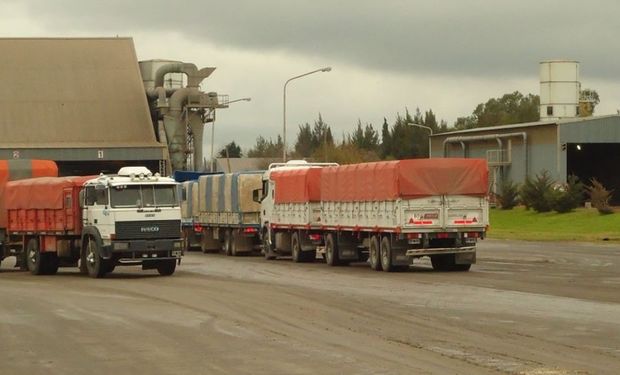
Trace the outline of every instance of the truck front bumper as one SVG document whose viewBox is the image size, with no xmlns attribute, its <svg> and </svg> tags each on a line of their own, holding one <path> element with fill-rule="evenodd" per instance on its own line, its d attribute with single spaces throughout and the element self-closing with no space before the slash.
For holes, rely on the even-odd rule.
<svg viewBox="0 0 620 375">
<path fill-rule="evenodd" d="M 104 253 L 110 254 L 110 256 L 133 259 L 168 258 L 173 258 L 180 259 L 183 254 L 182 243 L 182 239 L 165 239 L 143 240 L 118 240 L 112 241 L 110 245 L 105 246 Z"/>
</svg>

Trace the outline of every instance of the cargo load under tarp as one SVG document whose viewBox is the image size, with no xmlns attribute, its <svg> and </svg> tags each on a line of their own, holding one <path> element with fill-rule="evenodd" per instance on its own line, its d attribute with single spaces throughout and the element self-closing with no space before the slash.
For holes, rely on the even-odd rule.
<svg viewBox="0 0 620 375">
<path fill-rule="evenodd" d="M 321 198 L 321 172 L 323 168 L 304 168 L 300 169 L 288 169 L 277 171 L 273 171 L 269 178 L 274 181 L 276 185 L 275 194 L 275 204 L 291 203 L 319 202 Z"/>
<path fill-rule="evenodd" d="M 320 193 L 322 201 L 388 201 L 400 198 L 417 198 L 438 195 L 470 195 L 483 196 L 487 194 L 488 186 L 488 169 L 486 160 L 482 159 L 448 158 L 436 159 L 414 159 L 356 164 L 323 168 L 320 183 L 321 189 Z"/>
<path fill-rule="evenodd" d="M 79 177 L 42 177 L 9 182 L 6 187 L 5 194 L 5 202 L 9 217 L 8 228 L 10 232 L 19 231 L 55 231 L 76 230 L 80 224 L 78 194 L 85 182 L 96 176 Z"/>
<path fill-rule="evenodd" d="M 5 205 L 6 198 L 5 195 L 5 187 L 8 182 L 23 179 L 37 177 L 54 177 L 58 175 L 58 167 L 54 161 L 44 160 L 34 160 L 19 159 L 15 160 L 0 160 L 0 228 L 7 228 L 7 213 Z"/>
<path fill-rule="evenodd" d="M 263 172 L 236 172 L 236 173 L 200 176 L 198 181 L 198 191 L 197 195 L 198 199 L 193 202 L 194 207 L 199 207 L 201 212 L 260 212 L 260 205 L 252 200 L 252 190 L 261 188 L 261 177 Z M 196 190 L 195 185 L 192 189 Z"/>
</svg>

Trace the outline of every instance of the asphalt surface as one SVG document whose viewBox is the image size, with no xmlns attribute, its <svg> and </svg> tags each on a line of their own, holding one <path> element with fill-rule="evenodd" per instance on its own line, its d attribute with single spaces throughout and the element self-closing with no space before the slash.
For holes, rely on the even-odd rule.
<svg viewBox="0 0 620 375">
<path fill-rule="evenodd" d="M 400 273 L 373 272 L 365 264 L 334 268 L 321 264 L 295 264 L 288 260 L 266 261 L 260 257 L 228 257 L 217 254 L 189 253 L 175 274 L 168 278 L 134 267 L 117 269 L 106 279 L 92 280 L 69 268 L 54 276 L 36 276 L 12 270 L 13 259 L 4 260 L 0 274 L 0 374 L 194 374 L 619 374 L 620 366 L 620 246 L 565 243 L 529 243 L 485 240 L 479 245 L 478 264 L 466 273 L 440 273 L 432 271 L 426 261 Z"/>
</svg>

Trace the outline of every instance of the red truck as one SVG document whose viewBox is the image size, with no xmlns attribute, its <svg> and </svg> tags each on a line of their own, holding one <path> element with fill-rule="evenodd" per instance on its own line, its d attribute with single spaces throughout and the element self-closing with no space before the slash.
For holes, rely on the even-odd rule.
<svg viewBox="0 0 620 375">
<path fill-rule="evenodd" d="M 23 179 L 41 177 L 53 177 L 58 176 L 58 167 L 54 161 L 44 160 L 15 159 L 11 160 L 0 160 L 0 263 L 6 258 L 13 256 L 17 257 L 16 267 L 25 267 L 21 253 L 17 252 L 15 248 L 8 246 L 7 240 L 8 240 L 7 230 L 8 220 L 8 214 L 4 204 L 5 189 L 8 182 Z"/>
</svg>

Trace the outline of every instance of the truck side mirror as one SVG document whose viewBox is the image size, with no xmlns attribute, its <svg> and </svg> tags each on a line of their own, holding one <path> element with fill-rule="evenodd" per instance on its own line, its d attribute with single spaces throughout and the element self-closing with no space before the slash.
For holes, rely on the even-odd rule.
<svg viewBox="0 0 620 375">
<path fill-rule="evenodd" d="M 262 199 L 262 189 L 254 189 L 253 192 L 253 201 L 257 203 L 261 203 Z"/>
</svg>

